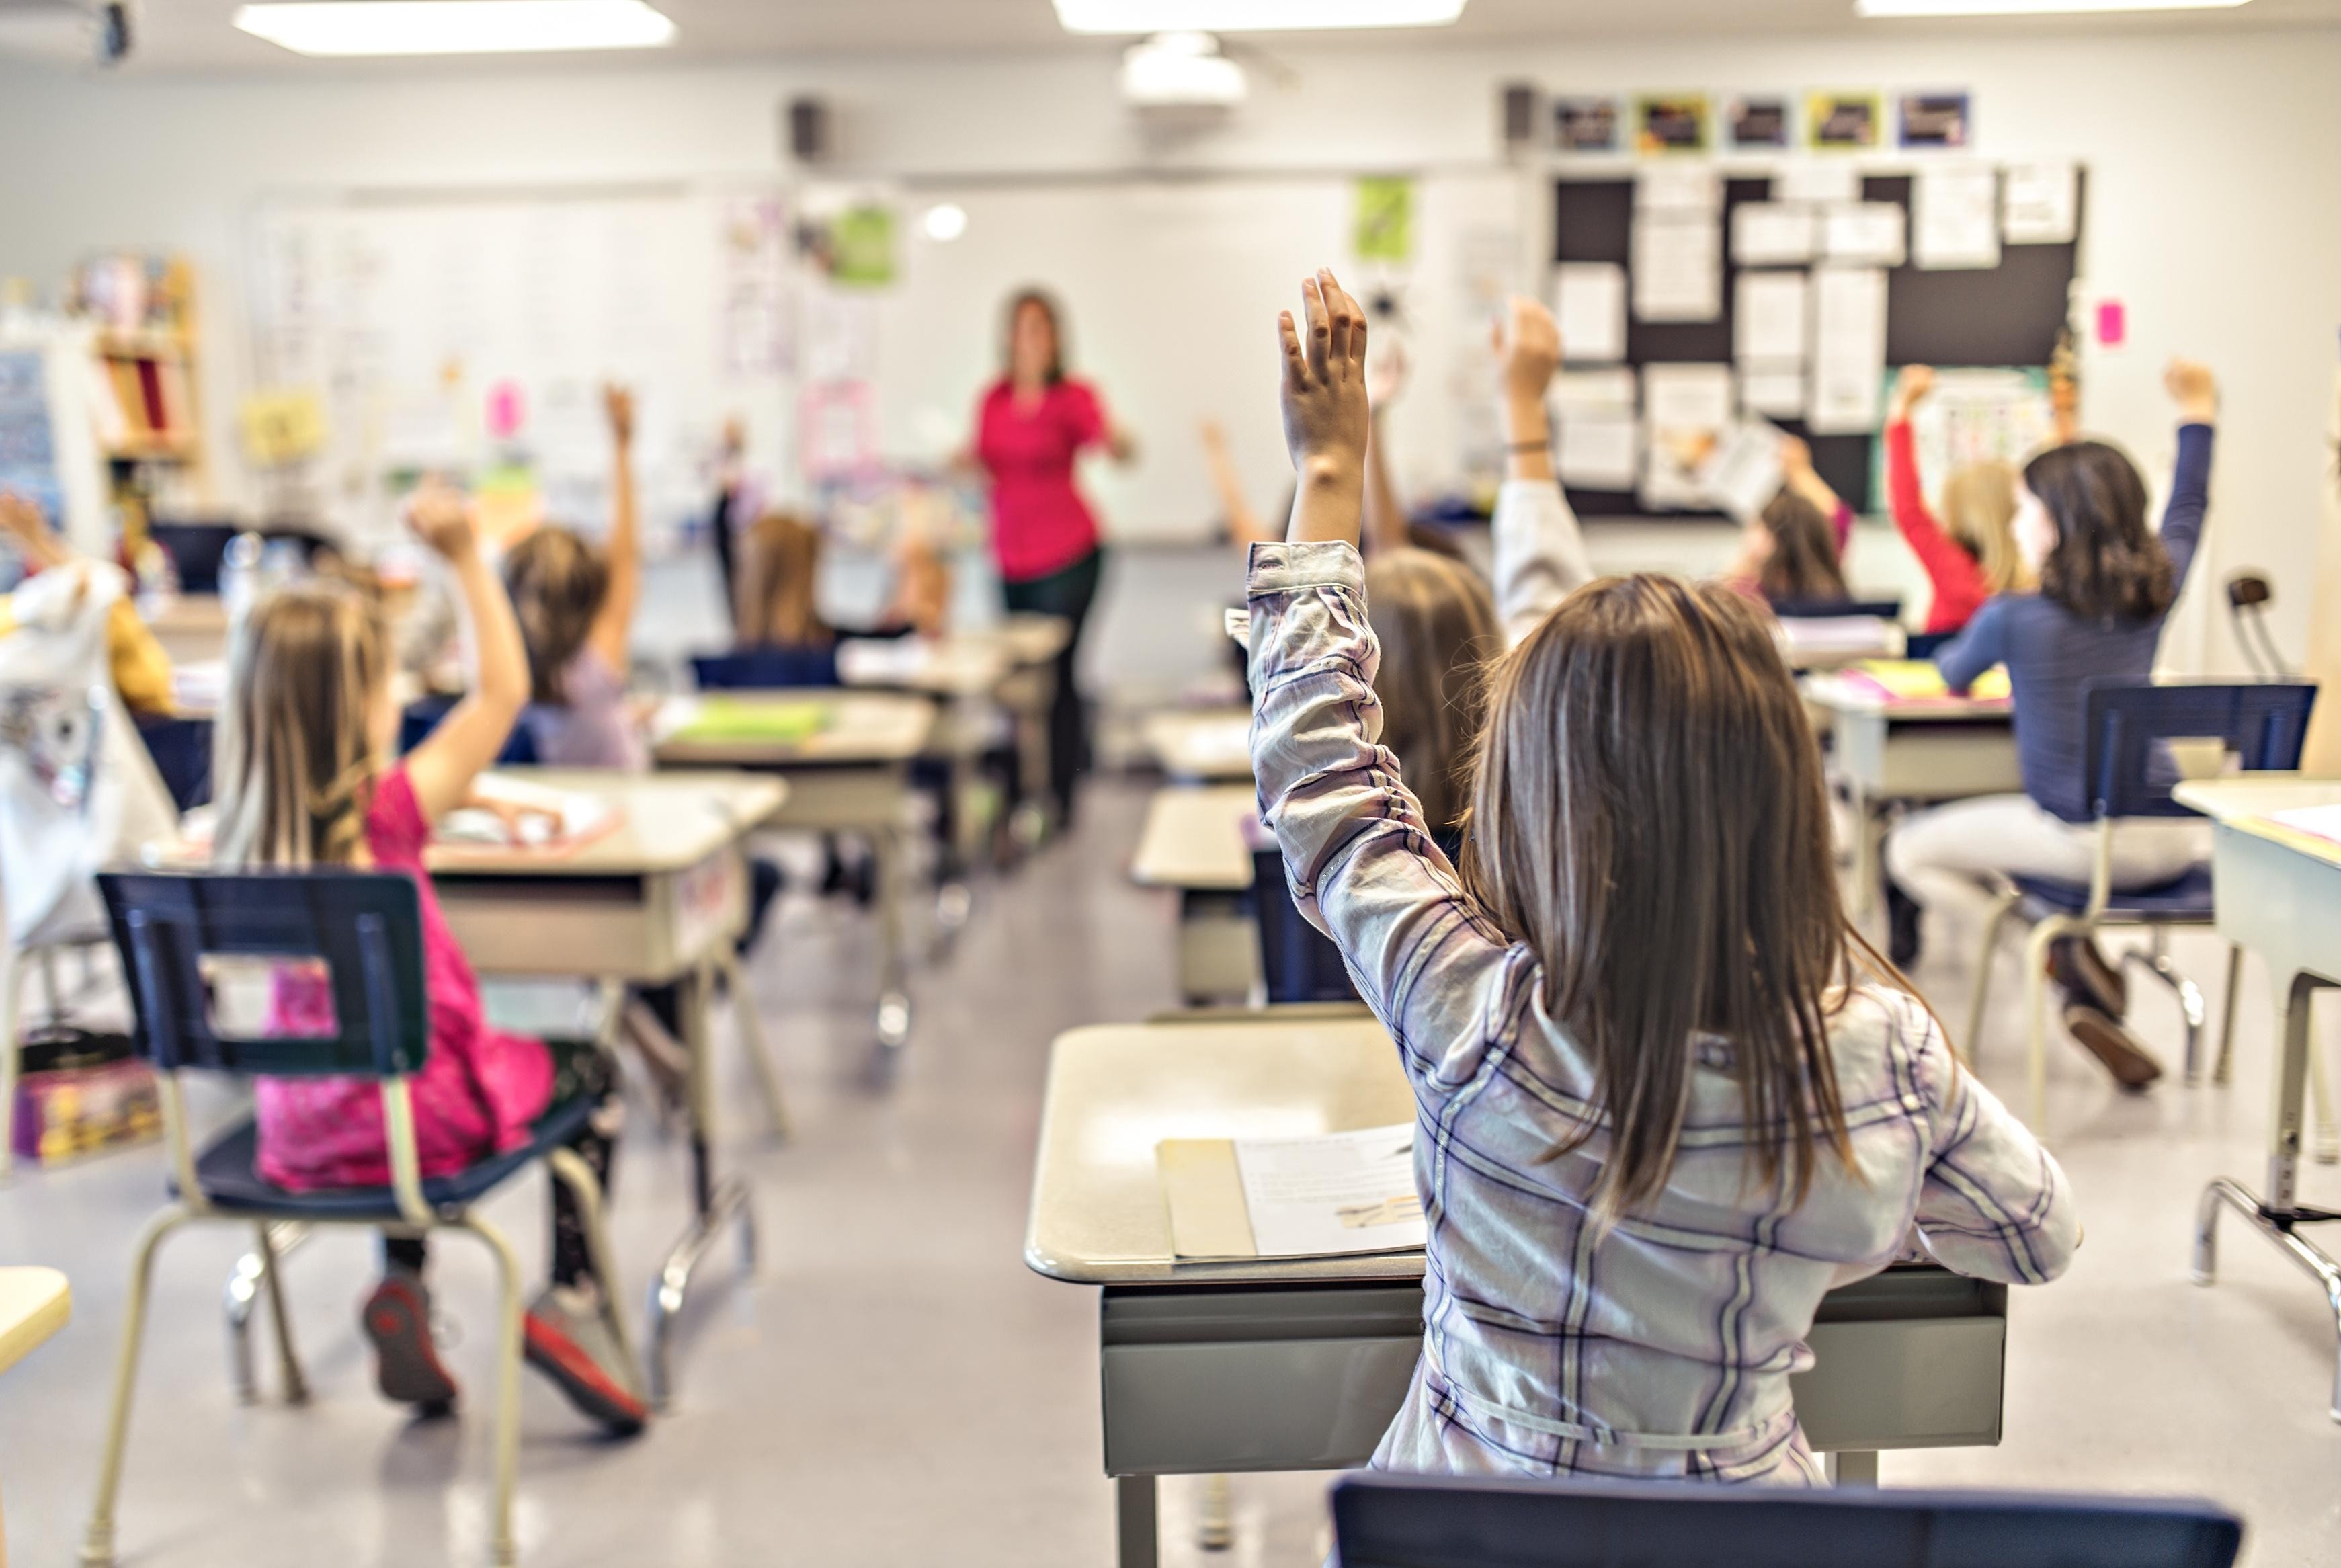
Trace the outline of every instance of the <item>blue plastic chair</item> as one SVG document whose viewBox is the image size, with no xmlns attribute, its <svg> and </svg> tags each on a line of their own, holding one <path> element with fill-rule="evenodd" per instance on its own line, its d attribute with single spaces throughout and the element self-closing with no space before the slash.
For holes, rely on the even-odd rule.
<svg viewBox="0 0 2341 1568">
<path fill-rule="evenodd" d="M 714 655 L 694 655 L 691 660 L 697 686 L 702 690 L 835 686 L 841 684 L 835 645 L 764 645 Z"/>
<path fill-rule="evenodd" d="M 2231 1568 L 2241 1544 L 2243 1522 L 2216 1504 L 2194 1500 L 1892 1490 L 1801 1490 L 1673 1482 L 1629 1483 L 1364 1474 L 1343 1477 L 1331 1491 L 1340 1568 Z"/>
<path fill-rule="evenodd" d="M 443 1177 L 422 1177 L 409 1083 L 427 1061 L 430 1030 L 417 885 L 402 874 L 337 871 L 201 874 L 107 873 L 98 878 L 134 1007 L 136 1048 L 157 1068 L 174 1201 L 147 1224 L 136 1246 L 101 1479 L 82 1557 L 85 1565 L 114 1562 L 115 1510 L 154 1253 L 165 1235 L 189 1223 L 249 1225 L 255 1232 L 290 1403 L 306 1398 L 282 1295 L 271 1223 L 353 1224 L 411 1236 L 443 1228 L 468 1231 L 488 1244 L 500 1267 L 499 1377 L 491 1542 L 495 1564 L 514 1562 L 512 1513 L 518 1447 L 523 1303 L 520 1262 L 507 1240 L 473 1208 L 505 1181 L 540 1160 L 575 1194 L 597 1273 L 613 1280 L 597 1179 L 567 1143 L 587 1124 L 594 1105 L 583 1098 L 554 1105 L 533 1125 L 528 1144 Z M 380 1085 L 392 1181 L 387 1186 L 288 1193 L 256 1169 L 256 1124 L 246 1116 L 198 1152 L 190 1142 L 180 1075 L 193 1068 L 247 1076 L 372 1078 Z M 331 1036 L 257 1036 L 244 1032 L 232 1003 L 287 963 L 321 969 L 333 999 Z M 631 1373 L 634 1355 L 614 1291 L 603 1292 L 604 1318 Z"/>
<path fill-rule="evenodd" d="M 2124 962 L 2138 961 L 2177 994 L 2187 1024 L 2186 1081 L 2197 1082 L 2204 1006 L 2199 988 L 2175 967 L 2167 952 L 2167 929 L 2216 924 L 2210 867 L 2203 864 L 2160 886 L 2117 894 L 2111 888 L 2112 834 L 2120 819 L 2197 815 L 2171 796 L 2185 775 L 2176 748 L 2196 742 L 2216 744 L 2222 764 L 2246 771 L 2282 771 L 2296 768 L 2316 687 L 2309 684 L 2102 683 L 2086 686 L 2085 775 L 2098 835 L 2094 874 L 2087 884 L 2026 876 L 1995 878 L 1966 1035 L 1971 1054 L 1979 1039 L 1994 954 L 2004 921 L 2015 915 L 2032 924 L 2027 953 L 2031 1126 L 2046 1135 L 2046 969 L 2048 946 L 2062 936 L 2087 936 L 2107 924 L 2150 927 L 2153 944 L 2146 954 L 2124 954 Z M 2228 1074 L 2241 954 L 2231 945 L 2220 1049 L 2213 1081 L 2224 1084 Z"/>
</svg>

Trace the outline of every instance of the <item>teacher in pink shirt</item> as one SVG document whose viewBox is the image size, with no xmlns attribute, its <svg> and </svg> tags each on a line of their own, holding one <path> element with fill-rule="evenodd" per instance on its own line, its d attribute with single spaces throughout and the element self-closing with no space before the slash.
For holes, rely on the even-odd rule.
<svg viewBox="0 0 2341 1568">
<path fill-rule="evenodd" d="M 983 393 L 979 407 L 973 456 L 990 478 L 993 547 L 1009 610 L 1061 616 L 1071 623 L 1071 636 L 1057 661 L 1055 697 L 1050 719 L 1051 788 L 1061 824 L 1073 820 L 1073 782 L 1089 763 L 1085 704 L 1074 682 L 1081 638 L 1101 577 L 1102 553 L 1098 521 L 1075 482 L 1075 463 L 1084 449 L 1100 449 L 1124 464 L 1135 459 L 1135 444 L 1112 424 L 1093 387 L 1066 375 L 1061 315 L 1053 299 L 1035 288 L 1014 295 L 1008 306 L 1004 374 Z"/>
</svg>

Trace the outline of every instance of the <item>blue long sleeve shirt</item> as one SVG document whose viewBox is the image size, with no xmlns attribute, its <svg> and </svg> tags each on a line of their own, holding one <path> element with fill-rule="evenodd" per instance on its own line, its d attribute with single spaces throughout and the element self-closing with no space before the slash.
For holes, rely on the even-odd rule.
<svg viewBox="0 0 2341 1568">
<path fill-rule="evenodd" d="M 2001 594 L 1987 601 L 1959 636 L 1938 651 L 1936 664 L 1951 689 L 1961 693 L 1993 665 L 2004 664 L 2008 670 L 2021 773 L 2027 794 L 2040 806 L 2067 822 L 2087 822 L 2091 817 L 2085 770 L 2086 684 L 2097 680 L 2148 681 L 2166 615 L 2127 621 L 2088 620 L 2038 594 Z M 2183 588 L 2198 545 L 2207 505 L 2214 431 L 2208 424 L 2190 424 L 2179 428 L 2177 464 L 2159 537 L 2174 565 L 2175 592 Z"/>
</svg>

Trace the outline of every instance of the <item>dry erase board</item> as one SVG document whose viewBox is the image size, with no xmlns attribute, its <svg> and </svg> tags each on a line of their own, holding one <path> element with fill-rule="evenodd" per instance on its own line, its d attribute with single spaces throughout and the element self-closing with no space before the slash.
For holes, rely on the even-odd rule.
<svg viewBox="0 0 2341 1568">
<path fill-rule="evenodd" d="M 2087 173 L 2079 170 L 2074 240 L 2066 244 L 2005 244 L 1997 267 L 1927 271 L 1908 261 L 1888 272 L 1887 365 L 1927 364 L 1941 367 L 2046 365 L 2065 325 L 2086 221 Z M 1721 233 L 1726 236 L 1719 315 L 1713 321 L 1691 323 L 1628 321 L 1626 363 L 1635 367 L 1675 362 L 1730 363 L 1733 358 L 1735 281 L 1738 271 L 1728 245 L 1732 210 L 1741 204 L 1770 200 L 1770 176 L 1741 175 L 1724 179 Z M 1630 285 L 1635 182 L 1631 172 L 1591 177 L 1565 176 L 1555 182 L 1554 262 L 1612 262 L 1627 269 Z M 1809 438 L 1816 469 L 1858 513 L 1876 510 L 1883 497 L 1872 497 L 1873 434 L 1808 435 L 1801 421 L 1777 419 L 1781 428 Z M 1569 497 L 1580 516 L 1715 520 L 1712 513 L 1648 513 L 1633 492 L 1571 489 Z M 1914 182 L 1910 173 L 1869 173 L 1862 179 L 1862 200 L 1899 205 L 1909 212 Z"/>
</svg>

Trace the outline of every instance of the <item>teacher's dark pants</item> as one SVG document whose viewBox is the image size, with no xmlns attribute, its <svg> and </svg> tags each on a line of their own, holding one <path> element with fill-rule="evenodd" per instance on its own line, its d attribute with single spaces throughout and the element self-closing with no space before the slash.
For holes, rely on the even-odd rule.
<svg viewBox="0 0 2341 1568">
<path fill-rule="evenodd" d="M 1049 719 L 1051 765 L 1050 788 L 1061 823 L 1070 824 L 1073 819 L 1074 780 L 1090 764 L 1085 701 L 1075 684 L 1078 658 L 1085 624 L 1095 597 L 1102 570 L 1102 550 L 1096 550 L 1060 571 L 1037 578 L 1003 584 L 1004 603 L 1011 612 L 1056 615 L 1070 622 L 1071 636 L 1056 660 L 1054 697 Z"/>
</svg>

